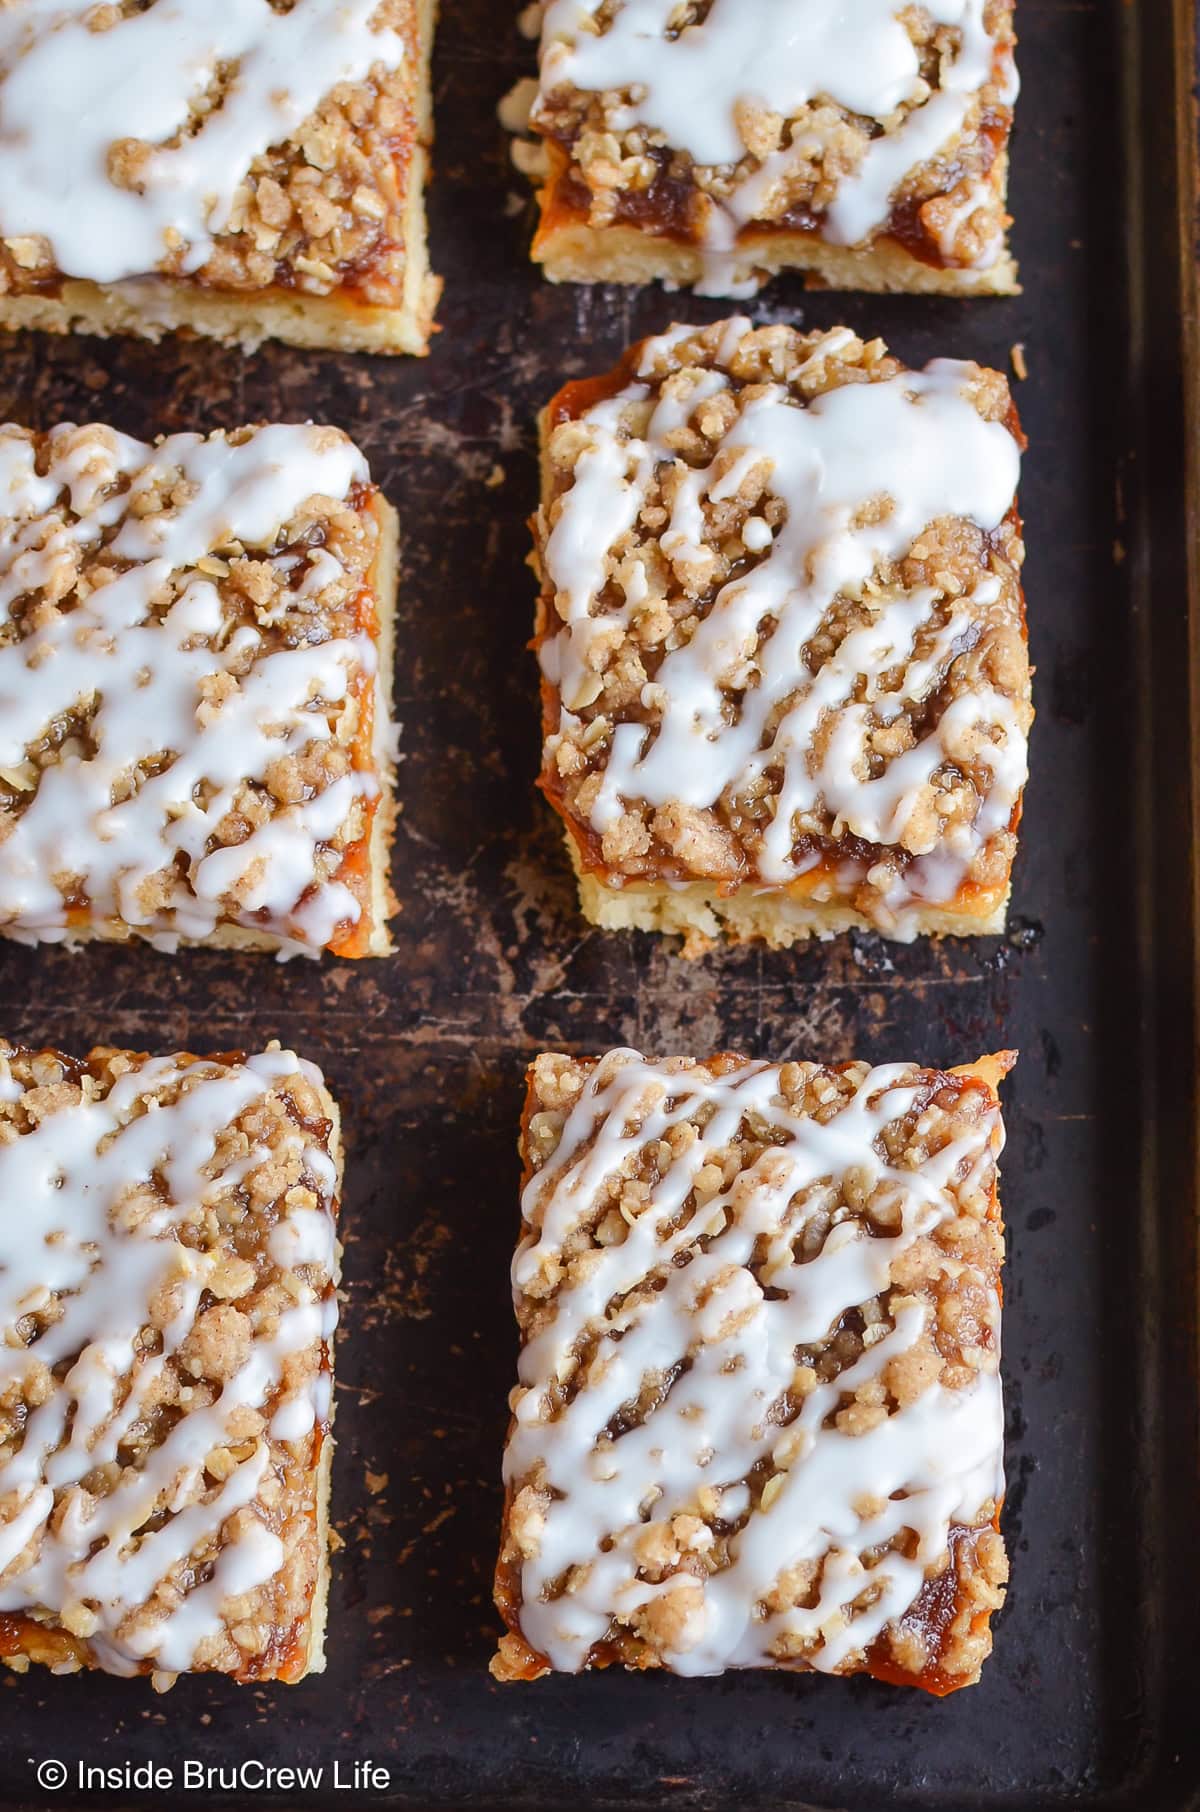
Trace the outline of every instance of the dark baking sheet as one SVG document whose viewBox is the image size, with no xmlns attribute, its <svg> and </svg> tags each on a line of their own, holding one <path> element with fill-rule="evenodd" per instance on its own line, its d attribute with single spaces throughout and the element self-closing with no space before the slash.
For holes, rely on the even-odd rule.
<svg viewBox="0 0 1200 1812">
<path fill-rule="evenodd" d="M 397 685 L 405 757 L 394 882 L 406 906 L 389 963 L 283 965 L 229 954 L 0 949 L 0 1018 L 7 1033 L 81 1050 L 93 1041 L 218 1050 L 278 1036 L 320 1061 L 345 1104 L 349 1160 L 334 1510 L 339 1535 L 327 1675 L 279 1692 L 186 1679 L 163 1701 L 141 1683 L 6 1675 L 0 1688 L 0 1804 L 181 1804 L 728 1808 L 1177 1808 L 1199 1803 L 1200 1735 L 1192 1706 L 1200 1587 L 1194 1221 L 1196 1193 L 1191 618 L 1184 498 L 1187 459 L 1180 287 L 1191 246 L 1190 16 L 1185 0 L 1020 0 L 1023 81 L 1013 187 L 1025 296 L 992 304 L 813 296 L 779 282 L 754 312 L 883 333 L 910 363 L 948 352 L 1006 365 L 1014 342 L 1025 343 L 1027 578 L 1039 714 L 1011 928 L 1006 941 L 898 948 L 864 936 L 790 954 L 719 953 L 692 967 L 651 941 L 582 931 L 557 833 L 531 791 L 537 748 L 524 519 L 535 495 L 533 413 L 562 377 L 604 367 L 632 336 L 721 308 L 661 294 L 545 286 L 524 262 L 527 232 L 494 118 L 495 99 L 527 62 L 504 0 L 447 0 L 436 65 L 439 147 L 432 205 L 435 264 L 448 280 L 440 337 L 427 364 L 314 356 L 269 347 L 250 360 L 206 345 L 9 340 L 0 351 L 0 414 L 37 426 L 98 415 L 136 433 L 315 415 L 354 432 L 402 517 L 405 539 Z M 956 1062 L 1003 1043 L 1023 1052 L 1007 1091 L 1006 1210 L 1011 1232 L 1005 1332 L 1013 1583 L 982 1685 L 943 1703 L 871 1683 L 756 1674 L 690 1682 L 614 1674 L 501 1689 L 488 1679 L 500 1453 L 514 1353 L 506 1273 L 516 1224 L 514 1138 L 525 1060 L 546 1043 L 589 1051 L 620 1040 L 649 1048 Z M 257 1790 L 254 1774 L 211 1790 L 78 1789 L 77 1767 L 200 1763 L 320 1766 L 319 1786 Z M 38 1788 L 33 1765 L 52 1757 L 68 1767 L 62 1791 Z"/>
</svg>

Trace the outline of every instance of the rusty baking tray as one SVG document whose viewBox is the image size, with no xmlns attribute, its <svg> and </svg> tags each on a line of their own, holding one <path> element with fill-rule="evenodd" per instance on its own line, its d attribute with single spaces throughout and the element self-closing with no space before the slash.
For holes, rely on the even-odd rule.
<svg viewBox="0 0 1200 1812">
<path fill-rule="evenodd" d="M 758 313 L 883 333 L 910 364 L 943 352 L 1005 364 L 1023 342 L 1030 372 L 1017 394 L 1031 443 L 1022 490 L 1039 717 L 1011 928 L 1005 941 L 890 948 L 867 936 L 793 953 L 720 952 L 691 967 L 653 942 L 582 931 L 557 833 L 533 793 L 537 739 L 524 519 L 535 495 L 533 413 L 564 377 L 606 366 L 632 337 L 720 307 L 660 293 L 550 288 L 534 275 L 493 108 L 528 57 L 500 0 L 446 0 L 437 60 L 438 168 L 432 199 L 435 263 L 448 279 L 441 334 L 426 364 L 272 350 L 247 359 L 203 344 L 8 341 L 0 352 L 0 415 L 38 426 L 97 414 L 136 434 L 313 415 L 355 433 L 405 525 L 397 691 L 405 757 L 394 883 L 406 906 L 391 961 L 357 966 L 131 950 L 0 949 L 0 1018 L 7 1033 L 78 1049 L 100 1039 L 151 1048 L 223 1049 L 279 1036 L 321 1062 L 346 1106 L 349 1161 L 334 1511 L 339 1536 L 328 1674 L 292 1690 L 185 1679 L 162 1701 L 142 1682 L 7 1676 L 0 1691 L 0 1804 L 9 1807 L 151 1804 L 563 1808 L 1096 1808 L 1157 1812 L 1200 1804 L 1200 1726 L 1193 1708 L 1200 1585 L 1197 1325 L 1196 758 L 1200 625 L 1196 464 L 1193 45 L 1187 0 L 1020 0 L 1023 75 L 1013 188 L 1024 296 L 978 303 L 811 295 L 777 282 Z M 981 1686 L 942 1703 L 873 1683 L 759 1674 L 690 1682 L 609 1674 L 500 1689 L 488 1679 L 501 1446 L 515 1349 L 506 1274 L 517 1220 L 515 1138 L 524 1061 L 545 1043 L 589 1051 L 621 1040 L 650 1048 L 957 1062 L 1003 1042 L 1023 1052 L 1009 1089 L 1005 1198 L 1011 1233 L 1005 1328 L 1012 1589 Z M 184 1763 L 227 1770 L 210 1791 L 79 1790 L 77 1767 Z M 265 1787 L 256 1765 L 321 1769 L 316 1785 Z M 39 1789 L 34 1763 L 63 1762 L 66 1787 Z"/>
</svg>

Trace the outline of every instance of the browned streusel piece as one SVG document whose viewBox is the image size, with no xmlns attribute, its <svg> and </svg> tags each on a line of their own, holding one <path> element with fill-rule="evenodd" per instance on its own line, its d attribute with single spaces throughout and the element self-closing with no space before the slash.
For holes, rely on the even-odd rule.
<svg viewBox="0 0 1200 1812">
<path fill-rule="evenodd" d="M 509 1629 L 492 1670 L 504 1680 L 615 1662 L 695 1673 L 751 1665 L 868 1671 L 944 1693 L 977 1678 L 1008 1569 L 997 1527 L 1003 1442 L 997 1371 L 1001 1238 L 995 1164 L 1002 1136 L 995 1090 L 1011 1054 L 948 1073 L 908 1066 L 755 1064 L 734 1056 L 652 1063 L 627 1050 L 596 1060 L 544 1054 L 531 1065 L 524 1128 L 523 1234 L 513 1273 L 523 1353 L 506 1464 L 507 1505 L 496 1598 Z M 957 1507 L 941 1494 L 955 1480 Z"/>
<path fill-rule="evenodd" d="M 82 1059 L 0 1043 L 0 1201 L 22 1207 L 0 1221 L 0 1495 L 0 1656 L 18 1666 L 34 1659 L 65 1673 L 82 1666 L 152 1674 L 161 1687 L 180 1671 L 221 1671 L 242 1680 L 294 1680 L 323 1664 L 332 1333 L 336 1319 L 337 1250 L 334 1230 L 340 1163 L 337 1111 L 316 1068 L 273 1046 L 260 1056 L 150 1058 L 101 1046 Z"/>
</svg>

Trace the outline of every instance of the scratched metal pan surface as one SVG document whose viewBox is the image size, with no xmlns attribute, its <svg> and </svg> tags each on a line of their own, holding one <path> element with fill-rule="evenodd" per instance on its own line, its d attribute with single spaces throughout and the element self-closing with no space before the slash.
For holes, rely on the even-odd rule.
<svg viewBox="0 0 1200 1812">
<path fill-rule="evenodd" d="M 1020 0 L 1023 77 L 1013 187 L 1024 296 L 978 303 L 813 295 L 780 281 L 756 305 L 760 316 L 883 334 L 911 364 L 945 353 L 1005 366 L 1022 341 L 1030 371 L 1017 396 L 1031 444 L 1022 490 L 1030 546 L 1026 576 L 1039 712 L 1010 931 L 1006 940 L 892 947 L 865 935 L 791 953 L 717 952 L 691 966 L 652 940 L 583 930 L 558 835 L 531 788 L 538 758 L 525 519 L 535 498 L 534 412 L 564 377 L 606 367 L 631 338 L 720 306 L 662 294 L 549 287 L 533 272 L 493 109 L 527 59 L 504 0 L 447 0 L 437 56 L 438 160 L 432 199 L 434 261 L 447 280 L 441 335 L 423 364 L 265 350 L 250 359 L 202 344 L 8 340 L 0 349 L 0 415 L 38 426 L 97 415 L 137 434 L 315 416 L 357 436 L 404 524 L 396 702 L 405 748 L 394 883 L 404 903 L 396 954 L 386 963 L 275 963 L 228 953 L 0 948 L 0 1019 L 8 1033 L 81 1051 L 94 1041 L 205 1051 L 282 1039 L 321 1063 L 344 1104 L 349 1155 L 334 1503 L 338 1536 L 327 1674 L 293 1689 L 240 1689 L 212 1679 L 184 1680 L 163 1700 L 140 1681 L 7 1675 L 0 1690 L 0 1805 L 179 1805 L 181 1791 L 79 1791 L 77 1766 L 172 1766 L 303 1765 L 321 1774 L 314 1788 L 218 1784 L 185 1803 L 269 1806 L 817 1808 L 1115 1808 L 1152 1812 L 1200 1804 L 1200 1730 L 1191 1705 L 1199 1583 L 1194 1251 L 1196 1051 L 1193 1028 L 1192 733 L 1180 287 L 1187 257 L 1190 25 L 1183 0 Z M 517 1217 L 515 1139 L 525 1061 L 546 1044 L 588 1052 L 620 1041 L 652 1050 L 959 1062 L 1002 1044 L 1022 1051 L 1008 1088 L 1006 1378 L 1012 1587 L 982 1684 L 943 1702 L 870 1682 L 752 1673 L 694 1682 L 611 1673 L 501 1688 L 488 1678 L 501 1451 L 515 1351 L 507 1273 Z M 34 1762 L 62 1760 L 68 1784 L 53 1797 L 35 1785 Z"/>
</svg>

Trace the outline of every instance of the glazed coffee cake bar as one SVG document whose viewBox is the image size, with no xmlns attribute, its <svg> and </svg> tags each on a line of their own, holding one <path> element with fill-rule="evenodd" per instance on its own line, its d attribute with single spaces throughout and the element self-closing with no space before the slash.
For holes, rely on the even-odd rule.
<svg viewBox="0 0 1200 1812">
<path fill-rule="evenodd" d="M 833 287 L 971 294 L 1012 292 L 1018 285 L 1005 234 L 1008 144 L 1017 85 L 1011 0 L 942 0 L 904 9 L 891 0 L 859 0 L 816 11 L 803 0 L 547 0 L 542 25 L 539 84 L 529 124 L 545 143 L 535 255 L 553 280 L 694 283 L 703 294 L 746 295 L 765 277 L 792 268 Z"/>
<path fill-rule="evenodd" d="M 491 1670 L 502 1681 L 613 1664 L 693 1675 L 753 1667 L 863 1673 L 943 1694 L 977 1680 L 1008 1571 L 997 1520 L 1004 1487 L 999 1341 L 1002 1234 L 996 1175 L 1003 1134 L 996 1087 L 1014 1059 L 1008 1052 L 950 1072 L 907 1065 L 763 1063 L 732 1055 L 653 1062 L 628 1049 L 597 1059 L 544 1054 L 531 1065 L 521 1142 L 525 1171 L 513 1288 L 522 1346 L 504 1466 L 506 1501 L 495 1597 L 508 1629 Z"/>
<path fill-rule="evenodd" d="M 275 1046 L 255 1055 L 153 1057 L 101 1047 L 81 1058 L 0 1043 L 0 1658 L 22 1671 L 33 1661 L 65 1674 L 86 1665 L 122 1675 L 151 1674 L 160 1689 L 182 1672 L 217 1671 L 243 1681 L 293 1681 L 324 1665 L 333 1332 L 337 1316 L 337 1215 L 341 1161 L 337 1110 L 316 1067 Z"/>
<path fill-rule="evenodd" d="M 178 434 L 149 446 L 98 423 L 40 433 L 0 426 L 0 932 L 28 941 L 142 937 L 169 951 L 184 942 L 360 956 L 386 952 L 394 749 L 389 710 L 396 573 L 396 517 L 372 484 L 362 454 L 335 428 L 275 425 L 210 435 Z"/>
<path fill-rule="evenodd" d="M 428 269 L 423 192 L 432 127 L 428 73 L 435 0 L 47 0 L 6 0 L 0 20 L 0 326 L 146 335 L 182 327 L 251 349 L 268 337 L 310 347 L 425 353 L 439 285 Z"/>
<path fill-rule="evenodd" d="M 941 358 L 918 372 L 844 328 L 809 335 L 736 317 L 701 329 L 682 326 L 633 348 L 614 373 L 565 386 L 543 415 L 542 503 L 535 522 L 544 753 L 540 785 L 564 823 L 586 916 L 598 925 L 685 933 L 692 953 L 721 931 L 778 945 L 859 926 L 907 940 L 921 933 L 997 933 L 1005 921 L 1032 719 L 1016 491 L 1022 437 L 1006 381 L 998 372 Z"/>
</svg>

